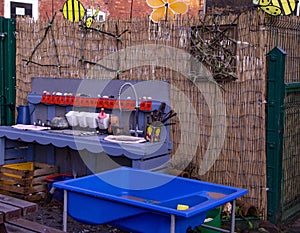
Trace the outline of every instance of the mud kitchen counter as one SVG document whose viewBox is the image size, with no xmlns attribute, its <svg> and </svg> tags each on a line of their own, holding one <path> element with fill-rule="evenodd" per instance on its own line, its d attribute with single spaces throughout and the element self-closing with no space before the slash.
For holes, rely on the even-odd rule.
<svg viewBox="0 0 300 233">
<path fill-rule="evenodd" d="M 118 116 L 125 132 L 120 133 L 127 136 L 131 131 L 139 132 L 139 138 L 143 139 L 148 124 L 147 119 L 158 112 L 163 102 L 166 106 L 164 115 L 170 110 L 169 89 L 169 84 L 165 82 L 151 81 L 146 82 L 114 80 L 98 80 L 51 78 L 32 78 L 32 92 L 28 94 L 28 103 L 30 115 L 30 124 L 28 129 L 21 129 L 10 126 L 0 126 L 0 165 L 4 164 L 34 161 L 59 166 L 61 172 L 81 176 L 122 166 L 154 170 L 165 164 L 170 158 L 172 145 L 170 141 L 169 126 L 165 127 L 165 137 L 157 142 L 129 143 L 112 142 L 105 139 L 107 134 L 100 135 L 95 129 L 76 128 L 76 130 L 67 129 L 61 130 L 36 130 L 33 125 L 48 122 L 56 116 L 63 116 L 70 111 L 75 110 L 81 113 L 99 113 L 102 108 L 107 114 Z"/>
<path fill-rule="evenodd" d="M 97 135 L 83 136 L 67 135 L 69 131 L 64 131 L 60 132 L 56 130 L 27 130 L 17 129 L 10 126 L 2 126 L 0 129 L 0 164 L 5 164 L 11 161 L 15 163 L 21 161 L 35 161 L 42 157 L 44 161 L 50 164 L 55 164 L 60 160 L 55 153 L 56 148 L 64 148 L 79 152 L 81 158 L 90 171 L 94 172 L 109 169 L 120 165 L 124 165 L 141 169 L 153 169 L 160 166 L 165 163 L 170 159 L 170 145 L 166 142 L 161 142 L 153 143 L 147 142 L 132 144 L 134 143 L 116 143 L 105 140 L 106 135 Z M 115 162 L 115 166 L 109 161 L 108 157 Z"/>
</svg>

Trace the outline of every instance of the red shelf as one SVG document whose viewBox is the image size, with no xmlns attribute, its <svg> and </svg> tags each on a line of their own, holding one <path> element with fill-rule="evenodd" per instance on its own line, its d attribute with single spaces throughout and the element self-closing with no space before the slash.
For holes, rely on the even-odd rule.
<svg viewBox="0 0 300 233">
<path fill-rule="evenodd" d="M 136 101 L 134 100 L 119 100 L 107 98 L 99 98 L 83 97 L 71 96 L 51 95 L 43 94 L 41 99 L 41 103 L 45 104 L 54 105 L 52 104 L 59 105 L 75 106 L 92 107 L 99 108 L 114 109 L 118 109 L 121 107 L 122 110 L 134 110 L 136 106 Z M 142 101 L 140 104 L 140 110 L 145 111 L 151 111 L 152 109 L 152 101 Z"/>
</svg>

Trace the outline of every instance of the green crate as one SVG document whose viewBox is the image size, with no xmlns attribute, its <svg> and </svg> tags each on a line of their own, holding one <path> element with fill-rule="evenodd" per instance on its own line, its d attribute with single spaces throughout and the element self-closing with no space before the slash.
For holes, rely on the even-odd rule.
<svg viewBox="0 0 300 233">
<path fill-rule="evenodd" d="M 212 210 L 211 210 L 207 212 L 206 219 L 206 221 L 208 222 L 204 222 L 204 224 L 210 226 L 218 228 L 221 228 L 221 212 L 222 208 L 217 208 Z M 210 229 L 202 227 L 199 227 L 199 228 L 201 231 L 201 233 L 219 233 L 219 231 L 217 231 Z M 209 221 L 207 221 L 209 219 L 213 219 Z"/>
</svg>

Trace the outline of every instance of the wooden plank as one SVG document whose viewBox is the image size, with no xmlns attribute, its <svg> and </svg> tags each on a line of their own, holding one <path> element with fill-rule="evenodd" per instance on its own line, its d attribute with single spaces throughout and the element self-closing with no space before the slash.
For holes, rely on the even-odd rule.
<svg viewBox="0 0 300 233">
<path fill-rule="evenodd" d="M 40 176 L 53 174 L 58 172 L 58 168 L 54 166 L 44 167 L 40 168 L 38 165 L 38 167 L 35 171 L 34 169 L 34 177 L 36 177 Z"/>
<path fill-rule="evenodd" d="M 20 178 L 25 178 L 32 177 L 33 175 L 33 171 L 27 170 L 19 170 L 11 168 L 5 167 L 0 167 L 0 172 L 9 174 L 13 175 L 20 176 Z"/>
<path fill-rule="evenodd" d="M 16 226 L 6 222 L 4 225 L 5 225 L 7 231 L 5 232 L 10 233 L 34 233 L 36 232 L 27 229 L 21 228 L 23 227 Z"/>
<path fill-rule="evenodd" d="M 3 203 L 11 205 L 16 207 L 21 208 L 23 217 L 24 216 L 35 212 L 38 210 L 38 204 L 30 202 L 16 198 L 0 194 L 0 203 Z"/>
<path fill-rule="evenodd" d="M 6 227 L 4 223 L 1 223 L 0 226 L 0 232 L 3 233 L 8 233 L 6 229 Z"/>
<path fill-rule="evenodd" d="M 34 194 L 36 192 L 45 192 L 48 188 L 47 183 L 43 183 L 43 184 L 34 185 L 33 188 L 35 190 Z"/>
<path fill-rule="evenodd" d="M 58 172 L 58 168 L 57 166 L 45 164 L 37 162 L 34 162 L 34 170 L 21 170 L 16 167 L 17 168 L 13 168 L 1 166 L 0 168 L 0 172 L 3 173 L 4 176 L 14 176 L 21 179 L 22 178 L 31 178 L 31 179 L 35 177 L 44 176 L 54 174 Z"/>
<path fill-rule="evenodd" d="M 1 225 L 4 221 L 4 215 L 1 211 L 0 213 L 0 223 Z M 1 231 L 0 230 L 0 232 L 1 232 Z"/>
<path fill-rule="evenodd" d="M 15 184 L 26 185 L 28 186 L 32 183 L 32 179 L 30 178 L 20 178 L 8 176 L 2 173 L 0 173 L 0 182 L 5 183 L 11 183 Z"/>
<path fill-rule="evenodd" d="M 21 199 L 31 202 L 35 202 L 40 201 L 45 198 L 46 194 L 45 192 L 36 193 L 28 195 L 26 195 L 10 192 L 2 190 L 0 190 L 0 193 L 6 195 L 20 199 Z"/>
<path fill-rule="evenodd" d="M 35 176 L 32 180 L 32 185 L 41 184 L 45 183 L 45 179 L 49 176 L 53 174 L 49 174 L 47 175 L 36 177 Z"/>
<path fill-rule="evenodd" d="M 26 147 L 22 147 L 6 148 L 5 151 L 5 164 L 18 163 L 23 162 L 27 162 L 26 157 L 27 152 L 28 150 L 28 146 Z"/>
<path fill-rule="evenodd" d="M 33 232 L 42 233 L 60 233 L 64 232 L 58 229 L 42 225 L 36 222 L 34 222 L 21 218 L 16 218 L 18 219 L 14 219 L 7 222 L 15 226 L 21 227 L 28 230 L 32 230 Z"/>
<path fill-rule="evenodd" d="M 26 195 L 27 195 L 39 192 L 43 192 L 47 190 L 48 189 L 47 184 L 47 183 L 31 186 L 32 187 L 26 186 L 19 186 L 11 185 L 0 183 L 0 189 L 7 191 L 21 194 Z"/>
<path fill-rule="evenodd" d="M 33 202 L 41 201 L 41 200 L 45 198 L 46 194 L 43 192 L 34 194 L 25 196 L 21 197 L 28 201 Z"/>
<path fill-rule="evenodd" d="M 17 149 L 15 150 L 19 149 L 28 148 L 28 143 L 26 142 L 24 142 L 17 140 L 6 139 L 5 144 L 6 149 Z"/>
<path fill-rule="evenodd" d="M 22 210 L 20 208 L 9 205 L 2 203 L 0 203 L 0 209 L 1 211 L 4 215 L 4 221 L 7 221 L 12 219 L 21 217 L 22 213 Z"/>
<path fill-rule="evenodd" d="M 0 165 L 3 165 L 4 164 L 5 156 L 5 138 L 3 137 L 1 138 L 0 139 Z"/>
<path fill-rule="evenodd" d="M 25 187 L 20 186 L 20 187 L 13 185 L 11 185 L 0 183 L 0 189 L 12 192 L 21 194 L 26 195 L 33 193 L 35 193 L 36 192 L 34 188 L 32 187 L 25 186 Z"/>
</svg>

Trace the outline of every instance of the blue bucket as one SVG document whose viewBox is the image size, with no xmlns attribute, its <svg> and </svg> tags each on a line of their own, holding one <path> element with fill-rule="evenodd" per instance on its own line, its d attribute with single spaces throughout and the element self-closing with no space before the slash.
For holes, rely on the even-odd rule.
<svg viewBox="0 0 300 233">
<path fill-rule="evenodd" d="M 30 117 L 29 106 L 21 106 L 17 107 L 18 114 L 17 118 L 17 122 L 15 123 L 20 124 L 24 124 L 29 125 L 30 123 Z"/>
<path fill-rule="evenodd" d="M 66 180 L 73 179 L 73 176 L 70 174 L 57 174 L 55 175 L 46 177 L 45 180 L 47 182 L 48 186 L 48 191 L 49 193 L 51 189 L 54 182 L 62 181 Z M 64 194 L 64 190 L 60 189 L 57 189 L 53 194 L 54 199 L 60 202 L 63 202 Z"/>
</svg>

